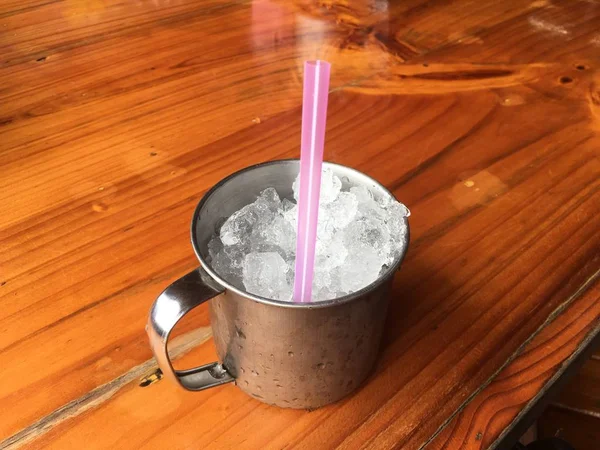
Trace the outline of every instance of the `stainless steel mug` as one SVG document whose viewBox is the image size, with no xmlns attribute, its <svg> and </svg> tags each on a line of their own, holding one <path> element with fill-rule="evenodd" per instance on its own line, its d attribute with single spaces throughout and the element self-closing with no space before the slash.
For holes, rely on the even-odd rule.
<svg viewBox="0 0 600 450">
<path fill-rule="evenodd" d="M 389 299 L 388 294 L 394 273 L 399 267 L 407 249 L 406 244 L 392 265 L 384 271 L 374 283 L 355 293 L 328 301 L 301 304 L 267 299 L 240 290 L 220 277 L 210 266 L 207 247 L 209 241 L 225 218 L 256 199 L 258 194 L 267 187 L 274 187 L 282 197 L 292 198 L 292 184 L 299 171 L 299 162 L 295 160 L 269 162 L 244 169 L 224 179 L 206 193 L 196 208 L 191 225 L 191 241 L 201 266 L 169 286 L 156 300 L 151 308 L 147 329 L 152 349 L 161 369 L 166 376 L 188 390 L 200 390 L 234 381 L 240 389 L 258 400 L 281 407 L 300 408 L 317 408 L 336 401 L 354 391 L 369 374 L 377 357 Z M 209 300 L 211 325 L 219 361 L 183 371 L 174 371 L 167 352 L 167 340 L 175 324 L 191 309 Z M 344 187 L 363 185 L 369 188 L 376 198 L 393 198 L 391 193 L 376 181 L 354 169 L 331 163 L 324 163 L 342 180 Z"/>
</svg>

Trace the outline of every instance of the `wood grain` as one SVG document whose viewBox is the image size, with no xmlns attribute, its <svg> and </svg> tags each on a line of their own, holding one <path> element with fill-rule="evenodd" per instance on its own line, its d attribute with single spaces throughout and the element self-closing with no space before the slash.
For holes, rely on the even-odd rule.
<svg viewBox="0 0 600 450">
<path fill-rule="evenodd" d="M 568 389 L 580 375 L 576 374 L 566 387 L 562 387 L 561 379 L 572 369 L 585 360 L 590 349 L 580 345 L 582 341 L 599 343 L 600 335 L 600 326 L 597 321 L 600 316 L 600 289 L 596 283 L 582 290 L 564 312 L 557 316 L 555 320 L 543 328 L 501 372 L 437 435 L 427 449 L 476 449 L 487 448 L 501 444 L 503 435 L 512 434 L 518 437 L 519 433 L 512 433 L 512 428 L 516 427 L 521 433 L 540 414 L 542 405 L 555 397 L 574 399 Z M 532 410 L 538 408 L 537 414 Z M 574 445 L 574 441 L 568 441 Z"/>
<path fill-rule="evenodd" d="M 186 0 L 54 2 L 32 0 L 0 4 L 0 198 L 7 207 L 0 219 L 0 399 L 10 412 L 0 423 L 0 448 L 42 447 L 145 448 L 397 448 L 491 446 L 536 398 L 570 356 L 587 348 L 598 325 L 600 258 L 600 71 L 600 5 L 586 1 L 357 2 L 193 1 Z M 326 58 L 334 64 L 327 135 L 327 159 L 355 167 L 386 184 L 411 210 L 411 249 L 395 284 L 381 359 L 373 376 L 353 397 L 315 412 L 283 411 L 256 402 L 230 386 L 195 394 L 179 391 L 162 379 L 140 388 L 140 379 L 154 371 L 143 327 L 150 302 L 169 283 L 197 265 L 187 235 L 193 207 L 208 188 L 233 171 L 260 161 L 298 156 L 302 63 L 306 58 Z M 179 327 L 181 368 L 214 359 L 207 310 L 201 307 Z M 471 429 L 483 434 L 473 445 Z"/>
</svg>

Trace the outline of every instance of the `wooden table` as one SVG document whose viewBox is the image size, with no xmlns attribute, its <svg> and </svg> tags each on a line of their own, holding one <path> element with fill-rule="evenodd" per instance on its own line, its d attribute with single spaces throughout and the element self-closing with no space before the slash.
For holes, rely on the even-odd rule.
<svg viewBox="0 0 600 450">
<path fill-rule="evenodd" d="M 509 447 L 548 395 L 591 349 L 600 331 L 600 4 L 592 0 L 481 1 L 372 1 L 6 0 L 0 4 L 0 148 L 2 212 L 0 222 L 0 397 L 3 407 L 0 448 L 133 448 L 275 448 L 468 449 Z M 208 188 L 233 171 L 264 160 L 299 156 L 302 61 L 313 58 L 327 59 L 333 65 L 325 158 L 358 168 L 387 185 L 411 210 L 412 246 L 395 283 L 382 354 L 373 376 L 353 397 L 313 412 L 278 409 L 259 403 L 231 385 L 199 393 L 188 393 L 158 377 L 144 330 L 148 307 L 163 288 L 198 264 L 189 243 L 188 228 L 194 206 Z M 171 348 L 180 368 L 215 359 L 206 307 L 183 321 Z"/>
</svg>

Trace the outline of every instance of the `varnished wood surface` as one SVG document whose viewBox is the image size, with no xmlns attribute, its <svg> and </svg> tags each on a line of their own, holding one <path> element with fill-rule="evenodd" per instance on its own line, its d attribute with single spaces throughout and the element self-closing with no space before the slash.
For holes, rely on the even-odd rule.
<svg viewBox="0 0 600 450">
<path fill-rule="evenodd" d="M 503 437 L 599 332 L 600 218 L 600 4 L 593 1 L 496 1 L 317 2 L 152 0 L 146 1 L 28 1 L 0 3 L 0 195 L 4 209 L 0 222 L 0 398 L 6 412 L 0 422 L 0 448 L 423 448 L 484 448 L 503 443 Z M 326 158 L 358 168 L 386 184 L 411 210 L 411 249 L 396 280 L 381 358 L 373 375 L 354 397 L 314 412 L 279 410 L 249 399 L 232 385 L 199 393 L 186 393 L 162 380 L 145 379 L 155 369 L 142 327 L 153 298 L 169 283 L 197 265 L 187 237 L 192 208 L 207 189 L 233 171 L 264 160 L 298 156 L 302 63 L 307 58 L 325 58 L 333 63 Z M 172 346 L 180 368 L 215 359 L 205 307 L 183 322 Z"/>
<path fill-rule="evenodd" d="M 567 403 L 562 408 L 575 403 L 580 407 L 589 407 L 598 388 L 594 383 L 594 375 L 590 374 L 589 366 L 594 364 L 594 359 L 587 360 L 594 344 L 598 346 L 598 333 L 594 331 L 600 309 L 598 299 L 600 287 L 596 286 L 573 301 L 566 311 L 541 330 L 533 340 L 525 345 L 521 352 L 460 412 L 452 420 L 430 444 L 427 449 L 480 449 L 495 446 L 506 448 L 531 425 L 533 421 L 541 417 L 540 424 L 546 414 L 548 403 L 554 399 Z M 571 431 L 563 436 L 579 450 L 593 450 L 594 446 L 580 447 L 568 437 L 573 434 L 595 434 L 599 439 L 598 428 L 578 427 L 572 422 L 563 424 Z M 562 382 L 567 375 L 585 361 L 585 366 L 574 374 L 566 386 Z M 555 435 L 541 433 L 539 437 L 551 437 Z M 557 415 L 550 413 L 550 420 Z M 583 386 L 581 380 L 587 381 Z"/>
</svg>

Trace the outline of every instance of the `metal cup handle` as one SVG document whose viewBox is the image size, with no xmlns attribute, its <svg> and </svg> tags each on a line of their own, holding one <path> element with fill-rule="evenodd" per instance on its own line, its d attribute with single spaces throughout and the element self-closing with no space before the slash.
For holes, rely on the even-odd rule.
<svg viewBox="0 0 600 450">
<path fill-rule="evenodd" d="M 215 282 L 202 268 L 198 268 L 179 279 L 166 288 L 155 301 L 150 311 L 148 322 L 146 328 L 153 353 L 163 374 L 184 388 L 193 391 L 198 391 L 234 381 L 234 379 L 220 363 L 215 362 L 188 370 L 180 371 L 174 370 L 168 355 L 167 346 L 169 335 L 175 325 L 187 312 L 224 292 L 224 288 Z"/>
</svg>

